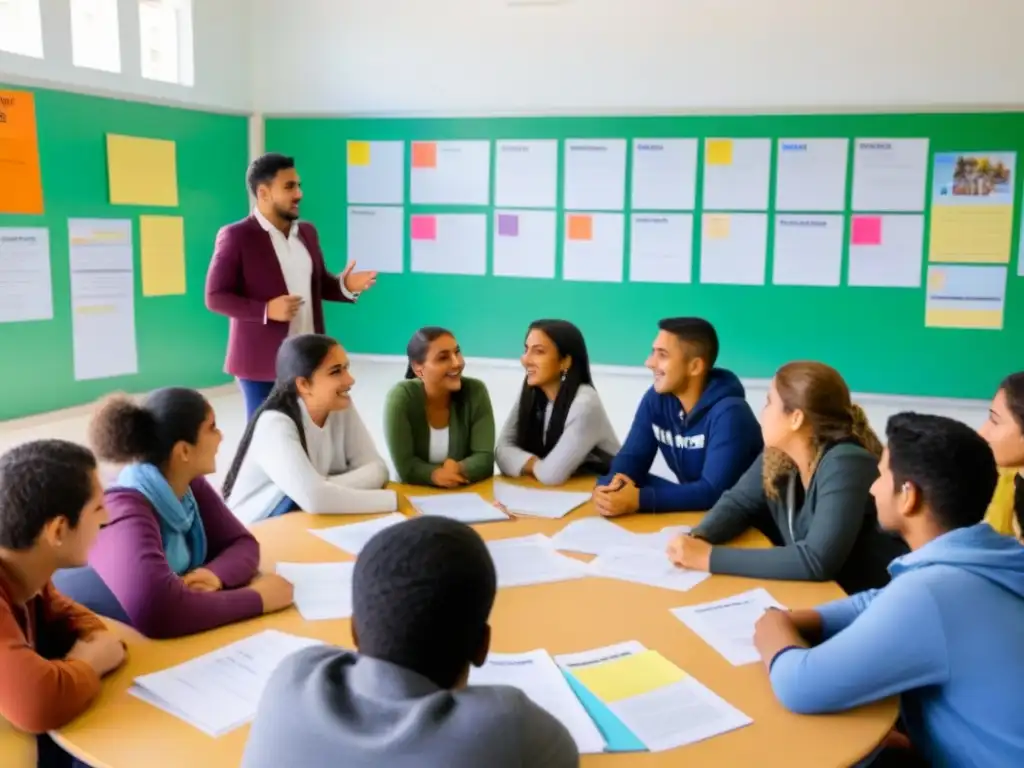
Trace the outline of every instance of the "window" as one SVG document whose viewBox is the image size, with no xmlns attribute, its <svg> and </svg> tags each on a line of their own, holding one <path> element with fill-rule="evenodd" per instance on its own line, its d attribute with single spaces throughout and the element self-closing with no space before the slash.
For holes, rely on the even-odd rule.
<svg viewBox="0 0 1024 768">
<path fill-rule="evenodd" d="M 0 0 L 0 51 L 19 55 L 43 58 L 42 26 L 39 0 Z"/>
<path fill-rule="evenodd" d="M 72 48 L 72 58 L 75 66 L 117 73 L 121 72 L 120 34 L 117 8 L 118 0 L 70 0 Z"/>
<path fill-rule="evenodd" d="M 193 57 L 192 0 L 139 0 L 141 70 L 143 78 L 189 86 L 194 85 Z"/>
</svg>

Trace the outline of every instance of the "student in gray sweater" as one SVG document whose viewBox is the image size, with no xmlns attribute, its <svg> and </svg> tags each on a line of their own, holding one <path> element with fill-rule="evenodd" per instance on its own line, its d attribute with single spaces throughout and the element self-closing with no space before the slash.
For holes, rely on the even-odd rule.
<svg viewBox="0 0 1024 768">
<path fill-rule="evenodd" d="M 495 454 L 499 470 L 506 476 L 532 476 L 545 485 L 560 485 L 576 474 L 603 475 L 609 471 L 611 460 L 621 446 L 592 381 L 588 354 L 583 335 L 575 325 L 563 320 L 537 320 L 529 326 L 521 361 L 526 373 L 521 393 L 499 436 Z"/>
<path fill-rule="evenodd" d="M 352 634 L 359 653 L 329 646 L 312 647 L 287 658 L 274 672 L 262 696 L 242 762 L 243 768 L 337 768 L 570 768 L 578 765 L 579 755 L 573 738 L 561 723 L 517 689 L 505 686 L 466 686 L 471 665 L 483 665 L 490 643 L 489 615 L 496 595 L 496 574 L 489 552 L 477 533 L 461 523 L 435 516 L 410 519 L 378 533 L 361 551 L 354 569 Z"/>
<path fill-rule="evenodd" d="M 677 537 L 669 547 L 669 558 L 680 566 L 722 574 L 781 580 L 836 581 L 848 594 L 883 586 L 889 582 L 888 564 L 908 550 L 904 542 L 880 530 L 870 489 L 878 476 L 877 464 L 883 449 L 860 407 L 853 403 L 847 385 L 837 371 L 819 362 L 794 362 L 784 366 L 775 374 L 761 418 L 766 450 L 689 535 Z M 758 528 L 777 546 L 767 549 L 719 547 L 752 527 Z"/>
</svg>

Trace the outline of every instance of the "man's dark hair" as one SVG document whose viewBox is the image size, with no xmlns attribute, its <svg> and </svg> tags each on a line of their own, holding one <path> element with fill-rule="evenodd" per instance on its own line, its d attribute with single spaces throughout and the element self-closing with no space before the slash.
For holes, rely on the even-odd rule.
<svg viewBox="0 0 1024 768">
<path fill-rule="evenodd" d="M 977 432 L 961 422 L 942 416 L 906 412 L 894 415 L 888 421 L 886 430 L 889 456 L 889 466 L 894 482 L 894 492 L 908 482 L 915 486 L 932 512 L 939 525 L 948 530 L 971 526 L 982 521 L 992 498 L 998 479 L 998 473 L 994 457 L 988 444 Z"/>
<path fill-rule="evenodd" d="M 490 553 L 477 532 L 462 523 L 439 517 L 417 517 L 390 527 L 376 534 L 360 552 L 353 573 L 353 622 L 360 653 L 415 671 L 445 689 L 452 688 L 481 648 L 496 593 L 496 573 Z"/>
<path fill-rule="evenodd" d="M 59 517 L 65 517 L 73 528 L 78 525 L 80 513 L 94 493 L 93 474 L 97 467 L 96 459 L 90 450 L 77 444 L 61 440 L 38 440 L 19 445 L 0 456 L 0 547 L 12 550 L 28 550 L 34 545 L 46 524 Z"/>
<path fill-rule="evenodd" d="M 252 195 L 256 197 L 258 187 L 263 184 L 271 183 L 280 171 L 296 168 L 294 158 L 278 153 L 267 153 L 257 158 L 250 164 L 247 175 L 247 184 Z"/>
<path fill-rule="evenodd" d="M 665 331 L 674 335 L 694 348 L 695 356 L 704 360 L 708 371 L 714 367 L 719 353 L 719 340 L 714 326 L 709 322 L 701 318 L 689 317 L 664 318 L 658 323 L 659 330 Z"/>
</svg>

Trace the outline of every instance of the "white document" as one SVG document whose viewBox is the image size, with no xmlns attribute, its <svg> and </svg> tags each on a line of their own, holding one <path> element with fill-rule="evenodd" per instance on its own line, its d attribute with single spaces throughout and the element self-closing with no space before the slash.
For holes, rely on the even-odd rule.
<svg viewBox="0 0 1024 768">
<path fill-rule="evenodd" d="M 294 585 L 294 602 L 303 619 L 310 621 L 351 618 L 352 612 L 352 582 L 354 563 L 348 562 L 334 563 L 277 563 L 276 573 Z"/>
<path fill-rule="evenodd" d="M 568 139 L 565 143 L 563 207 L 567 209 L 601 211 L 622 211 L 625 206 L 626 158 L 626 139 Z"/>
<path fill-rule="evenodd" d="M 692 276 L 693 214 L 639 214 L 632 214 L 630 258 L 630 282 L 677 283 L 691 283 Z"/>
<path fill-rule="evenodd" d="M 677 210 L 692 211 L 695 207 L 695 197 L 698 139 L 635 139 L 633 143 L 632 187 L 632 210 L 669 211 Z"/>
<path fill-rule="evenodd" d="M 555 209 L 557 202 L 558 140 L 504 140 L 496 142 L 495 205 L 501 207 L 544 208 Z"/>
<path fill-rule="evenodd" d="M 705 143 L 703 194 L 703 210 L 766 211 L 768 206 L 771 160 L 771 139 L 717 139 L 707 138 Z"/>
<path fill-rule="evenodd" d="M 470 668 L 469 685 L 505 685 L 519 689 L 530 699 L 562 723 L 570 732 L 581 754 L 598 754 L 604 751 L 606 743 L 600 732 L 566 681 L 564 676 L 546 650 L 535 650 L 529 652 L 512 654 L 490 653 L 484 666 Z"/>
<path fill-rule="evenodd" d="M 551 519 L 560 519 L 591 499 L 591 494 L 587 492 L 574 492 L 527 488 L 495 480 L 493 484 L 493 492 L 496 501 L 501 503 L 508 511 L 518 514 Z"/>
<path fill-rule="evenodd" d="M 586 554 L 598 555 L 618 547 L 641 548 L 657 552 L 664 556 L 669 543 L 677 536 L 687 533 L 692 529 L 688 526 L 668 526 L 655 533 L 641 534 L 632 532 L 602 517 L 589 517 L 569 523 L 550 539 L 555 549 Z"/>
<path fill-rule="evenodd" d="M 382 204 L 403 205 L 405 196 L 405 141 L 348 141 L 347 146 L 347 202 L 351 204 Z"/>
<path fill-rule="evenodd" d="M 514 210 L 499 210 L 494 213 L 493 232 L 493 275 L 505 277 L 543 278 L 551 279 L 555 278 L 556 251 L 557 247 L 556 230 L 556 211 Z"/>
<path fill-rule="evenodd" d="M 588 564 L 591 575 L 628 581 L 678 591 L 688 591 L 709 577 L 711 573 L 681 568 L 674 565 L 668 558 L 664 550 L 658 555 L 651 548 L 627 547 L 613 547 L 599 555 Z"/>
<path fill-rule="evenodd" d="M 767 214 L 745 214 L 705 213 L 702 217 L 702 239 L 700 265 L 700 282 L 712 284 L 765 285 L 766 276 Z"/>
<path fill-rule="evenodd" d="M 824 139 L 779 139 L 778 144 L 775 209 L 780 212 L 819 211 L 845 211 L 847 168 L 848 162 L 849 140 L 845 138 Z"/>
<path fill-rule="evenodd" d="M 786 609 L 763 588 L 758 588 L 737 595 L 707 603 L 672 609 L 671 613 L 729 661 L 734 666 L 740 666 L 760 661 L 760 656 L 753 642 L 755 624 L 768 608 Z"/>
<path fill-rule="evenodd" d="M 69 257 L 71 280 L 72 326 L 75 380 L 89 380 L 136 374 L 138 370 L 134 299 L 134 269 L 131 219 L 69 219 Z"/>
<path fill-rule="evenodd" d="M 349 206 L 348 211 L 347 229 L 348 261 L 356 261 L 359 270 L 372 270 L 384 273 L 403 273 L 405 238 L 405 212 L 403 207 L 361 207 Z"/>
<path fill-rule="evenodd" d="M 1006 291 L 1008 268 L 1004 265 L 943 265 L 929 265 L 927 283 L 926 314 L 926 325 L 933 327 L 1002 329 L 1005 315 Z M 978 313 L 983 313 L 988 319 L 978 320 Z"/>
<path fill-rule="evenodd" d="M 490 164 L 491 142 L 487 140 L 471 140 L 467 141 L 440 141 L 426 144 L 433 144 L 433 151 L 425 153 L 414 144 L 412 151 L 413 157 L 411 176 L 410 204 L 459 205 L 488 205 L 490 200 Z M 425 154 L 432 154 L 431 161 L 422 162 L 421 157 Z"/>
<path fill-rule="evenodd" d="M 487 236 L 487 214 L 452 214 L 422 215 L 416 214 L 410 218 L 411 244 L 411 271 L 416 272 L 443 274 L 482 275 L 486 274 Z"/>
<path fill-rule="evenodd" d="M 852 206 L 853 211 L 891 211 L 922 212 L 925 206 L 929 145 L 928 139 L 893 139 L 859 138 L 855 140 Z"/>
<path fill-rule="evenodd" d="M 622 282 L 624 250 L 624 215 L 620 213 L 566 213 L 565 218 L 565 235 L 563 255 L 563 279 L 571 281 L 598 282 Z"/>
<path fill-rule="evenodd" d="M 49 231 L 45 228 L 18 228 L 0 227 L 0 323 L 48 320 L 53 319 L 52 277 L 51 273 Z"/>
<path fill-rule="evenodd" d="M 847 284 L 851 286 L 918 288 L 922 286 L 924 223 L 924 218 L 921 214 L 872 216 L 855 214 L 851 220 L 851 234 L 861 228 L 860 219 L 878 219 L 879 238 L 861 238 L 861 244 L 851 235 Z"/>
<path fill-rule="evenodd" d="M 511 518 L 476 493 L 460 492 L 448 492 L 424 496 L 408 497 L 408 500 L 421 515 L 446 517 L 468 524 L 498 521 L 507 521 Z"/>
<path fill-rule="evenodd" d="M 357 555 L 373 536 L 385 529 L 406 520 L 405 516 L 399 513 L 391 514 L 362 522 L 343 525 L 320 529 L 309 529 L 310 533 L 347 552 Z"/>
<path fill-rule="evenodd" d="M 287 656 L 306 648 L 323 644 L 319 640 L 266 630 L 212 652 L 163 671 L 137 677 L 129 693 L 181 719 L 209 735 L 216 738 L 249 722 L 254 718 L 263 691 L 275 669 Z"/>
<path fill-rule="evenodd" d="M 775 216 L 775 239 L 773 257 L 773 283 L 777 285 L 840 286 L 845 222 L 843 215 L 804 215 L 784 214 Z"/>
<path fill-rule="evenodd" d="M 561 554 L 556 551 L 547 537 L 540 534 L 487 542 L 497 573 L 498 587 L 502 588 L 546 583 L 584 578 L 589 575 L 586 563 Z"/>
</svg>

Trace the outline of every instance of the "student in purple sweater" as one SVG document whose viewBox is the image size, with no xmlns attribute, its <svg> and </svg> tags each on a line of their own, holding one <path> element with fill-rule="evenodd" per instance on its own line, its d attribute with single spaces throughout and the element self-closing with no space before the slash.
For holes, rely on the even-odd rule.
<svg viewBox="0 0 1024 768">
<path fill-rule="evenodd" d="M 89 555 L 90 564 L 135 628 L 150 638 L 170 638 L 192 634 L 287 607 L 292 601 L 292 585 L 277 575 L 258 576 L 259 545 L 203 477 L 215 471 L 216 456 L 222 437 L 209 404 L 201 394 L 191 389 L 170 388 L 153 391 L 141 406 L 125 396 L 115 395 L 100 406 L 90 426 L 90 441 L 100 459 L 127 465 L 105 496 L 110 519 Z"/>
</svg>

